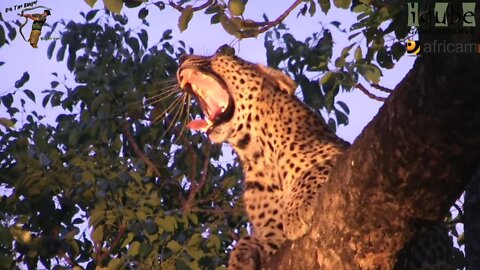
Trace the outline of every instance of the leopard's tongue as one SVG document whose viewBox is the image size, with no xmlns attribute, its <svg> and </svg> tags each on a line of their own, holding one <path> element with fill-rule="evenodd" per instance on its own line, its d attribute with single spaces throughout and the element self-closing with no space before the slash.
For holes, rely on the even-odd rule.
<svg viewBox="0 0 480 270">
<path fill-rule="evenodd" d="M 201 131 L 205 132 L 207 131 L 209 126 L 207 122 L 208 121 L 206 121 L 202 119 L 197 119 L 189 122 L 186 126 L 188 128 L 197 131 Z"/>
<path fill-rule="evenodd" d="M 219 106 L 219 104 L 210 96 L 208 96 L 204 101 L 204 117 L 209 120 L 208 121 L 204 119 L 196 119 L 191 121 L 187 124 L 187 128 L 197 131 L 207 132 L 208 128 L 213 124 L 213 122 L 217 116 L 223 112 L 224 108 L 223 106 Z"/>
</svg>

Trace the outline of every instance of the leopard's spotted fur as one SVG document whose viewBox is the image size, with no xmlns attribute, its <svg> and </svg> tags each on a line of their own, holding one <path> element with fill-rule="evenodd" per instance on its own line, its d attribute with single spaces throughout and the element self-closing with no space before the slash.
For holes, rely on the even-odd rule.
<svg viewBox="0 0 480 270">
<path fill-rule="evenodd" d="M 218 53 L 211 57 L 188 56 L 183 59 L 179 72 L 179 81 L 183 80 L 181 72 L 187 69 L 194 69 L 219 81 L 228 92 L 234 104 L 233 117 L 227 121 L 211 127 L 208 132 L 209 138 L 214 142 L 220 143 L 225 141 L 231 144 L 241 160 L 244 172 L 244 204 L 253 229 L 252 234 L 237 243 L 229 259 L 229 269 L 258 269 L 280 246 L 287 239 L 296 239 L 306 234 L 309 230 L 318 192 L 326 181 L 335 159 L 345 148 L 347 144 L 330 131 L 321 117 L 313 112 L 294 95 L 296 85 L 288 76 L 277 70 L 245 61 L 233 55 L 225 53 Z"/>
</svg>

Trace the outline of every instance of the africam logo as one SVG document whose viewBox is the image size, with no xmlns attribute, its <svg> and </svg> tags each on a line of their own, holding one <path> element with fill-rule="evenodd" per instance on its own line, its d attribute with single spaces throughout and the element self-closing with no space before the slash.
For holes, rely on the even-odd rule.
<svg viewBox="0 0 480 270">
<path fill-rule="evenodd" d="M 414 40 L 408 40 L 406 44 L 406 50 L 408 54 L 413 56 L 417 56 L 420 54 L 421 50 L 421 48 L 419 42 Z"/>
</svg>

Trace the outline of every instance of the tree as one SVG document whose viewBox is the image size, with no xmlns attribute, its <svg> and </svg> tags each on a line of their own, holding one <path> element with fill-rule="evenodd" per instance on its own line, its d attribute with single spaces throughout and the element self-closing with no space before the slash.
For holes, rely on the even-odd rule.
<svg viewBox="0 0 480 270">
<path fill-rule="evenodd" d="M 156 46 L 148 47 L 148 33 L 145 29 L 133 30 L 127 28 L 128 18 L 108 11 L 93 10 L 83 15 L 83 22 L 57 22 L 52 25 L 51 33 L 61 24 L 65 27 L 61 41 L 51 42 L 47 56 L 64 62 L 76 81 L 73 85 L 66 84 L 61 73 L 53 74 L 56 78 L 42 96 L 42 106 L 61 107 L 64 111 L 53 124 L 42 122 L 42 115 L 28 109 L 27 98 L 36 102 L 39 92 L 23 88 L 30 76 L 27 72 L 16 83 L 17 92 L 4 94 L 0 100 L 10 117 L 0 119 L 4 129 L 0 130 L 0 180 L 5 191 L 1 199 L 0 264 L 8 269 L 23 264 L 34 270 L 39 263 L 47 268 L 73 267 L 119 269 L 223 269 L 233 241 L 247 233 L 248 224 L 241 211 L 241 173 L 238 162 L 217 163 L 227 151 L 216 145 L 211 145 L 205 137 L 184 130 L 184 121 L 189 116 L 194 117 L 200 113 L 174 84 L 178 55 L 194 52 L 181 40 L 175 48 L 171 43 L 171 31 L 166 31 Z M 478 55 L 445 54 L 420 56 L 411 72 L 395 89 L 377 116 L 338 162 L 319 201 L 312 232 L 296 243 L 286 245 L 268 267 L 275 269 L 317 269 L 319 265 L 331 269 L 392 269 L 406 247 L 433 224 L 440 223 L 474 174 L 479 160 L 479 113 L 477 104 Z M 328 0 L 296 2 L 275 20 L 259 22 L 243 18 L 244 1 L 233 1 L 228 5 L 215 1 L 208 1 L 198 7 L 184 3 L 147 3 L 140 7 L 138 15 L 146 24 L 150 8 L 164 9 L 168 5 L 181 12 L 178 26 L 184 31 L 195 12 L 204 11 L 212 16 L 212 23 L 220 23 L 227 32 L 239 38 L 265 34 L 268 62 L 272 66 L 283 66 L 299 84 L 306 102 L 315 110 L 328 112 L 330 127 L 348 123 L 348 107 L 334 98 L 339 92 L 357 87 L 366 91 L 365 83 L 387 91 L 378 85 L 382 69 L 392 68 L 405 52 L 404 42 L 409 35 L 404 2 L 381 2 L 333 1 L 336 7 L 347 8 L 358 14 L 359 22 L 349 29 L 351 43 L 333 60 L 333 34 L 325 28 L 300 42 L 279 23 L 297 6 L 302 6 L 299 13 L 314 15 L 318 5 L 325 14 L 331 8 Z M 480 35 L 476 34 L 439 34 L 434 31 L 419 35 L 422 44 L 441 38 L 453 43 L 478 42 Z M 104 1 L 110 10 L 119 12 L 122 4 L 119 0 Z M 8 39 L 15 39 L 15 29 L 7 22 L 1 21 L 9 31 Z M 23 126 L 18 127 L 19 112 L 27 113 Z M 1 26 L 0 47 L 8 42 Z M 126 7 L 136 7 L 139 1 L 124 1 Z M 338 21 L 333 25 L 346 32 Z M 394 34 L 391 42 L 385 38 Z"/>
</svg>

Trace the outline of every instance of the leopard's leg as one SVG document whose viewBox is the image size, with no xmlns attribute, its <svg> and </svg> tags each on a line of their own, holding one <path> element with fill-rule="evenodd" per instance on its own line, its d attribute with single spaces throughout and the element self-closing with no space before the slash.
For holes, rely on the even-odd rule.
<svg viewBox="0 0 480 270">
<path fill-rule="evenodd" d="M 236 245 L 230 256 L 229 265 L 229 270 L 254 270 L 259 269 L 283 243 L 286 239 L 283 230 L 283 223 L 281 219 L 281 212 L 283 208 L 282 193 L 279 186 L 274 184 L 263 184 L 257 181 L 248 181 L 245 186 L 244 201 L 248 216 L 253 229 L 253 234 L 240 240 Z"/>
<path fill-rule="evenodd" d="M 291 240 L 297 239 L 305 235 L 311 228 L 313 214 L 315 209 L 316 202 L 322 186 L 328 179 L 328 176 L 331 169 L 330 163 L 324 163 L 326 164 L 317 165 L 306 171 L 292 183 L 290 191 L 285 194 L 285 210 L 282 219 L 284 223 L 284 232 L 287 238 Z"/>
<path fill-rule="evenodd" d="M 260 270 L 263 263 L 276 251 L 277 247 L 275 246 L 270 246 L 260 239 L 254 236 L 248 236 L 241 239 L 236 245 L 230 256 L 228 268 L 230 270 Z"/>
</svg>

